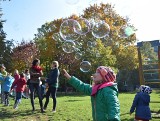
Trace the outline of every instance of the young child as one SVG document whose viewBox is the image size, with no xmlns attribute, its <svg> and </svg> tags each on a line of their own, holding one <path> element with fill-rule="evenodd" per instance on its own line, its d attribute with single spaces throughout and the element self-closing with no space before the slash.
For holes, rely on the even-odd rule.
<svg viewBox="0 0 160 121">
<path fill-rule="evenodd" d="M 21 73 L 20 76 L 20 80 L 19 78 L 16 82 L 15 80 L 13 84 L 12 83 L 11 91 L 16 85 L 16 98 L 13 108 L 16 109 L 17 109 L 20 102 L 21 102 L 22 94 L 24 90 L 26 85 L 26 81 L 24 73 Z"/>
<path fill-rule="evenodd" d="M 14 80 L 14 78 L 10 75 L 12 75 L 9 71 L 6 77 L 1 77 L 3 81 L 3 88 L 4 100 L 4 104 L 5 106 L 9 106 L 9 95 L 12 84 Z"/>
<path fill-rule="evenodd" d="M 5 68 L 4 64 L 1 64 L 0 67 L 0 72 L 4 78 L 5 77 L 7 76 L 6 66 Z M 1 88 L 0 86 L 1 90 L 1 103 L 4 103 L 4 99 L 3 88 L 3 80 L 0 80 L 2 82 L 0 84 Z"/>
<path fill-rule="evenodd" d="M 64 73 L 64 76 L 68 79 L 69 79 L 68 83 L 78 90 L 83 92 L 88 95 L 91 95 L 92 111 L 92 113 L 93 121 L 120 121 L 120 106 L 118 98 L 118 92 L 117 85 L 118 84 L 114 83 L 116 79 L 116 75 L 114 73 L 111 68 L 103 66 L 99 66 L 97 69 L 95 74 L 93 74 L 93 82 L 94 84 L 92 86 L 88 84 L 84 83 L 75 77 L 68 74 L 65 69 L 63 69 Z"/>
<path fill-rule="evenodd" d="M 136 108 L 135 117 L 135 121 L 140 121 L 138 120 L 143 121 L 149 121 L 151 118 L 151 114 L 149 105 L 150 101 L 150 95 L 149 95 L 152 91 L 152 90 L 149 86 L 141 85 L 139 89 L 139 93 L 138 91 L 133 101 L 133 103 L 130 110 L 130 116 L 134 111 Z"/>
</svg>

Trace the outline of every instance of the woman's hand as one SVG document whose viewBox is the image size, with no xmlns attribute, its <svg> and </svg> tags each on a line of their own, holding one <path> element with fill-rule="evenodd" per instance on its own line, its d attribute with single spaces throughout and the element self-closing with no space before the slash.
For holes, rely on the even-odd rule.
<svg viewBox="0 0 160 121">
<path fill-rule="evenodd" d="M 71 77 L 65 69 L 63 69 L 64 76 L 68 79 L 72 78 Z"/>
</svg>

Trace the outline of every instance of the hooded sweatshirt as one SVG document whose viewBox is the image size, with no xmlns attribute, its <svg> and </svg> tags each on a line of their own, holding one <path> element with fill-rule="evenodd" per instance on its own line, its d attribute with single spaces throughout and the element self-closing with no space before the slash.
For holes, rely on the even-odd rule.
<svg viewBox="0 0 160 121">
<path fill-rule="evenodd" d="M 142 92 L 138 92 L 135 97 L 133 101 L 133 103 L 130 110 L 130 113 L 133 113 L 136 108 L 135 115 L 136 116 L 140 118 L 145 119 L 146 119 L 150 120 L 151 118 L 151 114 L 149 106 L 150 100 L 150 95 L 148 93 Z"/>
<path fill-rule="evenodd" d="M 16 81 L 13 82 L 15 83 L 13 83 L 11 88 L 12 90 L 15 85 L 16 87 L 16 92 L 23 92 L 25 88 L 26 84 L 26 79 L 25 78 L 21 78 Z"/>
</svg>

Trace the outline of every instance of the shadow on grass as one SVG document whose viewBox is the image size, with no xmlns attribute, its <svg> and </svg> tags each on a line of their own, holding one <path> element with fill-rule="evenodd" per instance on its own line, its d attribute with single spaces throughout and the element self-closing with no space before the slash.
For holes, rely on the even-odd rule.
<svg viewBox="0 0 160 121">
<path fill-rule="evenodd" d="M 152 101 L 149 103 L 160 103 L 160 101 Z"/>
<path fill-rule="evenodd" d="M 129 119 L 125 118 L 125 119 L 120 120 L 122 121 L 134 121 L 134 118 Z"/>
<path fill-rule="evenodd" d="M 66 93 L 64 92 L 61 92 L 57 93 L 57 96 L 59 97 L 70 96 L 68 97 L 72 96 L 76 97 L 74 96 L 82 97 L 89 96 L 85 94 L 80 92 L 70 92 Z"/>
<path fill-rule="evenodd" d="M 120 114 L 120 116 L 127 115 L 131 114 L 128 112 L 126 113 Z"/>
<path fill-rule="evenodd" d="M 83 100 L 68 100 L 64 102 L 72 102 L 81 101 L 85 101 Z"/>
<path fill-rule="evenodd" d="M 20 116 L 22 117 L 27 116 L 33 115 L 31 116 L 35 115 L 42 114 L 40 111 L 40 108 L 38 111 L 38 109 L 33 112 L 30 110 L 18 110 L 10 111 L 5 108 L 2 108 L 1 112 L 0 110 L 0 120 L 11 119 L 13 119 Z"/>
</svg>

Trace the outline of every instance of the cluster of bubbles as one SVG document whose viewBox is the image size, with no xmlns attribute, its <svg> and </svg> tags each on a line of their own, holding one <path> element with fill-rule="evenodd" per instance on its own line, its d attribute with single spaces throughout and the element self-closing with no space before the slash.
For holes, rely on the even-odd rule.
<svg viewBox="0 0 160 121">
<path fill-rule="evenodd" d="M 82 58 L 83 54 L 77 46 L 81 46 L 81 43 L 76 41 L 77 40 L 83 36 L 87 36 L 86 34 L 90 31 L 95 40 L 98 38 L 104 38 L 109 37 L 110 32 L 110 28 L 109 24 L 102 20 L 94 21 L 92 21 L 92 22 L 84 18 L 80 18 L 77 20 L 71 19 L 67 19 L 63 21 L 60 27 L 59 33 L 57 33 L 53 34 L 54 41 L 55 40 L 63 41 L 62 48 L 62 50 L 66 53 L 75 53 L 75 59 L 79 60 Z M 133 34 L 134 32 L 133 28 L 130 26 L 123 26 L 120 28 L 120 32 L 118 34 L 119 37 L 126 38 Z M 91 63 L 88 61 L 82 61 L 80 64 L 80 70 L 83 72 L 87 72 L 89 71 L 91 67 Z M 96 46 L 96 41 L 89 41 L 88 39 L 87 43 L 88 49 L 89 49 Z M 96 52 L 96 57 L 100 57 L 100 56 L 99 52 Z"/>
</svg>

